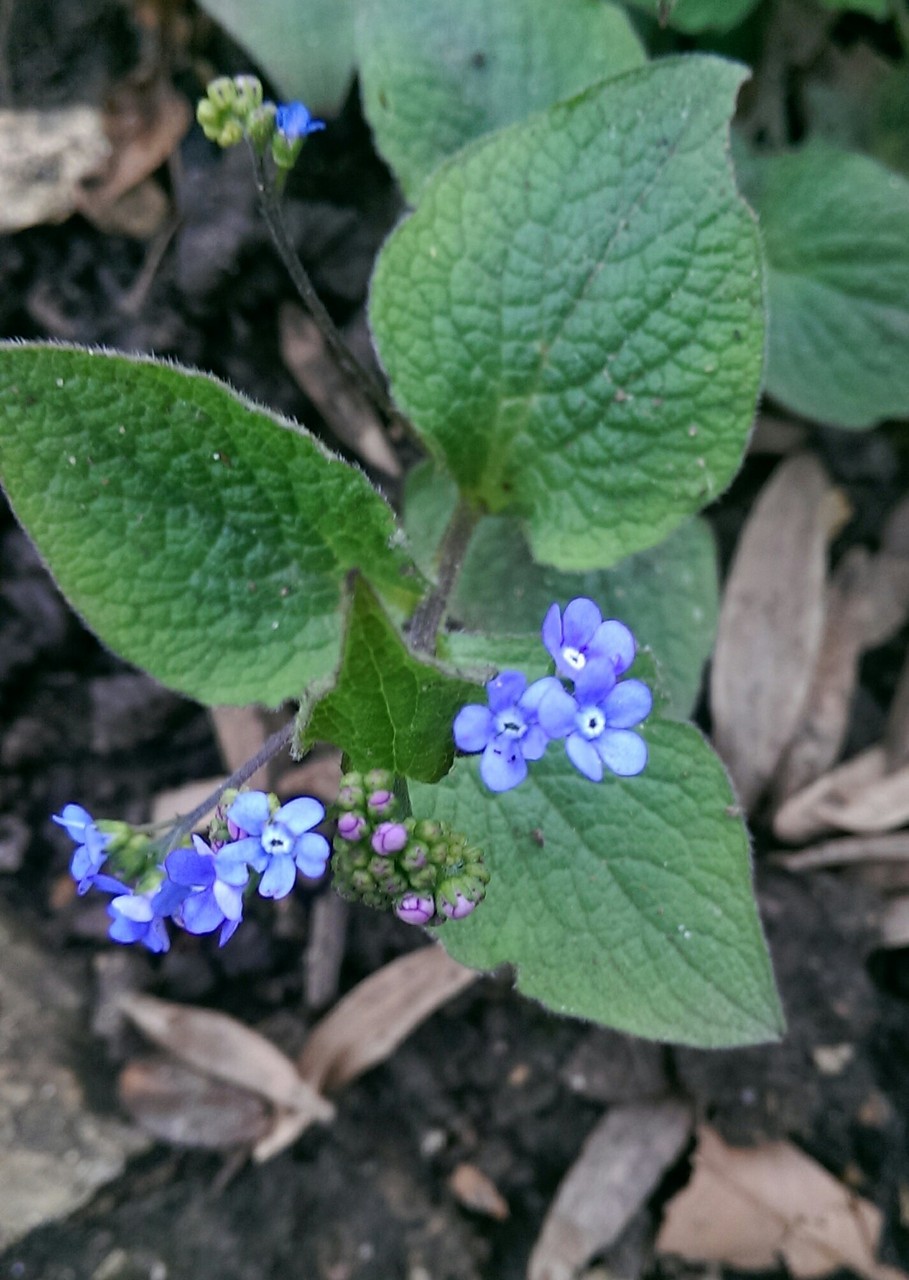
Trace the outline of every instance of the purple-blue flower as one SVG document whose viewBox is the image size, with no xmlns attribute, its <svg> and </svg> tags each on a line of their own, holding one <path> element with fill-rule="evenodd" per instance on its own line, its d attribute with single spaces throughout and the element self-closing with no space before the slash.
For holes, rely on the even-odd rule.
<svg viewBox="0 0 909 1280">
<path fill-rule="evenodd" d="M 112 922 L 109 928 L 109 938 L 125 945 L 140 942 L 149 950 L 156 953 L 165 952 L 169 949 L 170 941 L 164 922 L 166 918 L 172 916 L 186 897 L 186 891 L 166 879 L 160 885 L 150 891 L 141 893 L 131 888 L 115 896 L 107 908 Z"/>
<path fill-rule="evenodd" d="M 520 672 L 504 671 L 487 684 L 488 707 L 471 703 L 460 710 L 453 724 L 454 739 L 460 750 L 469 753 L 482 752 L 480 774 L 486 786 L 494 792 L 506 791 L 520 784 L 527 775 L 527 761 L 542 758 L 550 738 L 537 717 L 542 698 L 550 691 L 562 691 L 562 685 L 553 677 L 544 677 L 528 687 L 526 677 Z"/>
<path fill-rule="evenodd" d="M 643 739 L 631 730 L 647 717 L 652 707 L 652 696 L 649 688 L 640 680 L 630 679 L 618 682 L 602 664 L 592 663 L 579 672 L 573 696 L 555 681 L 556 687 L 548 690 L 539 707 L 539 718 L 542 727 L 551 738 L 565 738 L 567 755 L 578 770 L 593 782 L 602 780 L 604 766 L 618 776 L 634 776 L 643 770 L 647 762 L 647 746 Z"/>
<path fill-rule="evenodd" d="M 237 864 L 247 866 L 263 874 L 257 890 L 262 897 L 283 898 L 293 889 L 297 869 L 313 880 L 323 875 L 330 851 L 327 839 L 312 830 L 326 816 L 323 804 L 311 797 L 302 797 L 284 804 L 272 815 L 267 794 L 259 790 L 240 794 L 228 810 L 228 818 L 239 828 L 248 833 L 244 838 L 223 847 L 218 856 L 220 865 Z"/>
<path fill-rule="evenodd" d="M 99 870 L 107 858 L 107 849 L 111 836 L 100 831 L 89 813 L 80 805 L 70 803 L 65 805 L 61 815 L 52 815 L 52 820 L 64 828 L 77 847 L 73 854 L 70 865 L 71 874 L 78 884 L 78 892 L 81 896 L 97 883 Z M 109 876 L 101 879 L 110 880 Z"/>
<path fill-rule="evenodd" d="M 548 611 L 542 626 L 543 643 L 555 662 L 557 674 L 574 681 L 591 666 L 603 671 L 610 670 L 614 679 L 625 672 L 632 664 L 636 650 L 635 639 L 626 625 L 614 619 L 604 621 L 600 610 L 593 600 L 581 596 L 569 602 L 563 614 L 555 602 Z"/>
<path fill-rule="evenodd" d="M 275 124 L 278 131 L 287 140 L 303 139 L 311 134 L 325 129 L 325 122 L 312 116 L 307 107 L 300 100 L 280 105 L 277 109 L 275 117 Z"/>
<path fill-rule="evenodd" d="M 242 918 L 243 902 L 242 890 L 250 878 L 246 864 L 223 858 L 223 851 L 215 853 L 199 835 L 193 835 L 193 848 L 180 848 L 170 852 L 164 862 L 169 880 L 176 889 L 183 891 L 182 898 L 173 911 L 176 922 L 190 933 L 197 934 L 211 933 L 220 927 L 219 945 L 223 946 L 235 932 Z"/>
</svg>

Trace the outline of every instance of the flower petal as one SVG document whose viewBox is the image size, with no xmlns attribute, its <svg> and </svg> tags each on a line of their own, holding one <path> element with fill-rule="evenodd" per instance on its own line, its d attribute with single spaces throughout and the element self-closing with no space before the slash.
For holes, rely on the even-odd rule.
<svg viewBox="0 0 909 1280">
<path fill-rule="evenodd" d="M 575 683 L 575 695 L 580 705 L 598 705 L 603 699 L 616 685 L 615 669 L 610 661 L 601 658 L 589 662 L 577 676 Z"/>
<path fill-rule="evenodd" d="M 551 739 L 549 735 L 541 725 L 537 724 L 530 727 L 520 744 L 522 754 L 526 760 L 535 761 L 542 758 Z"/>
<path fill-rule="evenodd" d="M 520 709 L 526 712 L 536 713 L 543 698 L 552 690 L 563 690 L 561 683 L 555 676 L 547 676 L 533 682 L 520 699 Z"/>
<path fill-rule="evenodd" d="M 118 914 L 113 916 L 108 931 L 109 938 L 120 943 L 130 944 L 140 940 L 149 928 L 147 922 L 136 922 Z"/>
<path fill-rule="evenodd" d="M 296 843 L 294 849 L 294 860 L 300 871 L 312 878 L 316 878 L 321 875 L 324 870 L 330 851 L 327 840 L 318 833 L 310 833 L 301 837 Z"/>
<path fill-rule="evenodd" d="M 653 701 L 651 691 L 647 685 L 637 679 L 629 679 L 618 684 L 601 704 L 609 727 L 615 729 L 629 729 L 641 723 L 650 713 Z"/>
<path fill-rule="evenodd" d="M 469 753 L 477 752 L 483 750 L 494 734 L 494 720 L 489 708 L 476 704 L 469 704 L 459 711 L 453 723 L 453 736 L 459 750 Z"/>
<path fill-rule="evenodd" d="M 180 915 L 182 927 L 187 931 L 194 934 L 203 934 L 213 932 L 224 921 L 224 915 L 209 889 L 188 898 L 181 908 Z"/>
<path fill-rule="evenodd" d="M 527 680 L 525 675 L 521 672 L 506 670 L 487 683 L 486 687 L 489 706 L 492 712 L 496 713 L 505 711 L 519 702 L 527 687 Z"/>
<path fill-rule="evenodd" d="M 156 917 L 149 926 L 142 940 L 144 946 L 152 952 L 157 954 L 167 952 L 170 947 L 170 939 L 163 919 Z"/>
<path fill-rule="evenodd" d="M 599 782 L 604 774 L 601 760 L 594 745 L 578 733 L 571 733 L 567 739 L 566 744 L 566 751 L 570 760 L 581 773 L 592 781 Z"/>
<path fill-rule="evenodd" d="M 611 771 L 620 776 L 634 776 L 640 773 L 646 765 L 648 756 L 647 745 L 639 735 L 626 729 L 606 729 L 596 741 L 595 746 L 600 757 Z"/>
<path fill-rule="evenodd" d="M 538 708 L 539 723 L 550 738 L 562 738 L 573 729 L 578 708 L 576 700 L 556 680 L 556 686 L 547 691 Z"/>
<path fill-rule="evenodd" d="M 250 835 L 260 835 L 263 829 L 270 819 L 270 808 L 267 794 L 261 791 L 251 791 L 240 794 L 227 810 L 227 816 L 236 826 Z"/>
<path fill-rule="evenodd" d="M 632 665 L 636 651 L 636 643 L 630 629 L 618 620 L 610 619 L 598 626 L 588 649 L 588 660 L 606 659 L 611 663 L 616 674 L 620 675 Z"/>
<path fill-rule="evenodd" d="M 296 877 L 296 865 L 291 857 L 276 857 L 271 859 L 270 864 L 263 875 L 258 888 L 259 895 L 263 897 L 279 899 L 287 896 L 293 888 Z"/>
<path fill-rule="evenodd" d="M 215 901 L 226 919 L 237 920 L 242 919 L 243 897 L 239 890 L 221 881 L 216 881 L 213 887 L 212 892 Z"/>
<path fill-rule="evenodd" d="M 298 836 L 310 831 L 325 818 L 325 808 L 319 801 L 312 797 L 305 796 L 293 800 L 281 806 L 275 815 L 273 821 L 281 822 L 293 835 Z"/>
<path fill-rule="evenodd" d="M 235 920 L 226 920 L 221 930 L 219 937 L 219 947 L 223 947 L 236 931 L 241 922 L 240 918 Z"/>
<path fill-rule="evenodd" d="M 86 830 L 94 823 L 91 816 L 82 806 L 72 803 L 67 803 L 60 815 L 52 815 L 52 821 L 64 828 L 71 839 L 78 844 L 84 843 Z"/>
<path fill-rule="evenodd" d="M 500 737 L 489 744 L 484 751 L 480 765 L 480 775 L 486 786 L 493 792 L 502 792 L 513 788 L 521 783 L 527 775 L 527 766 L 520 750 L 513 740 Z"/>
<path fill-rule="evenodd" d="M 165 862 L 166 873 L 175 884 L 192 889 L 207 888 L 213 883 L 216 874 L 214 860 L 211 856 L 202 855 L 193 849 L 185 848 L 178 848 L 167 855 Z"/>
<path fill-rule="evenodd" d="M 562 645 L 577 649 L 587 646 L 602 622 L 602 613 L 594 601 L 584 596 L 571 600 L 565 609 L 562 626 Z"/>
<path fill-rule="evenodd" d="M 558 660 L 562 644 L 562 624 L 561 611 L 557 603 L 553 603 L 547 612 L 542 625 L 541 634 L 543 644 L 554 660 Z"/>
<path fill-rule="evenodd" d="M 229 864 L 243 864 L 257 871 L 263 871 L 267 865 L 269 856 L 262 847 L 260 836 L 248 836 L 221 846 L 215 859 L 223 859 L 225 867 Z"/>
<path fill-rule="evenodd" d="M 142 895 L 132 894 L 124 894 L 112 899 L 109 908 L 120 916 L 134 922 L 148 923 L 154 918 L 154 912 L 149 899 Z"/>
</svg>

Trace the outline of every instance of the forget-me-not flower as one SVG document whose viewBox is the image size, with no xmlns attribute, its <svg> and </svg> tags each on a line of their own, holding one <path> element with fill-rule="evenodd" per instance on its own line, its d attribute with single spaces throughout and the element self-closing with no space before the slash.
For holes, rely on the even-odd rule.
<svg viewBox="0 0 909 1280">
<path fill-rule="evenodd" d="M 628 627 L 614 619 L 604 621 L 599 607 L 590 598 L 578 597 L 569 602 L 563 614 L 555 602 L 548 611 L 542 626 L 543 643 L 555 662 L 557 674 L 574 681 L 591 666 L 597 669 L 609 669 L 616 678 L 629 668 L 634 660 L 636 649 L 634 638 Z"/>
<path fill-rule="evenodd" d="M 149 950 L 156 953 L 167 952 L 170 942 L 164 921 L 173 915 L 187 896 L 187 891 L 165 878 L 160 885 L 147 892 L 140 892 L 130 889 L 117 894 L 108 905 L 108 914 L 113 922 L 109 927 L 109 937 L 113 940 L 125 944 L 140 942 Z"/>
<path fill-rule="evenodd" d="M 220 927 L 219 945 L 223 946 L 235 932 L 242 919 L 243 903 L 242 890 L 250 879 L 246 864 L 222 858 L 222 852 L 215 854 L 202 838 L 193 834 L 193 849 L 186 847 L 173 850 L 165 860 L 165 868 L 171 884 L 184 891 L 182 900 L 173 912 L 176 922 L 189 932 L 195 934 L 211 933 Z"/>
<path fill-rule="evenodd" d="M 456 744 L 460 750 L 469 753 L 482 752 L 480 774 L 486 786 L 494 792 L 506 791 L 520 784 L 527 775 L 527 761 L 541 759 L 550 737 L 538 720 L 538 711 L 542 698 L 550 691 L 562 691 L 562 685 L 553 677 L 545 677 L 528 686 L 526 677 L 520 672 L 504 671 L 487 683 L 488 706 L 470 704 L 462 708 L 454 720 L 453 731 Z"/>
<path fill-rule="evenodd" d="M 549 689 L 539 705 L 539 722 L 550 738 L 565 738 L 567 756 L 579 771 L 594 782 L 602 779 L 604 766 L 619 776 L 634 776 L 643 770 L 647 762 L 647 745 L 633 729 L 645 719 L 652 707 L 652 696 L 649 688 L 640 680 L 632 679 L 617 682 L 609 669 L 592 662 L 578 673 L 573 696 L 555 681 L 557 687 Z"/>
<path fill-rule="evenodd" d="M 112 837 L 100 831 L 89 813 L 79 804 L 67 803 L 60 815 L 52 815 L 52 820 L 64 828 L 77 847 L 73 854 L 70 865 L 71 874 L 78 884 L 78 892 L 81 896 L 97 883 L 101 867 L 107 858 L 107 848 Z M 111 877 L 100 877 L 110 881 Z"/>
<path fill-rule="evenodd" d="M 247 834 L 242 838 L 223 847 L 218 855 L 219 865 L 244 864 L 263 874 L 257 891 L 262 897 L 283 898 L 293 889 L 297 870 L 313 880 L 323 875 L 330 851 L 327 839 L 311 830 L 325 818 L 324 806 L 313 797 L 301 797 L 284 804 L 272 815 L 267 793 L 259 791 L 240 793 L 227 812 L 228 819 Z"/>
<path fill-rule="evenodd" d="M 285 138 L 290 141 L 304 138 L 314 133 L 325 129 L 325 122 L 312 116 L 307 107 L 301 101 L 295 101 L 278 106 L 275 116 L 275 125 L 279 133 Z"/>
</svg>

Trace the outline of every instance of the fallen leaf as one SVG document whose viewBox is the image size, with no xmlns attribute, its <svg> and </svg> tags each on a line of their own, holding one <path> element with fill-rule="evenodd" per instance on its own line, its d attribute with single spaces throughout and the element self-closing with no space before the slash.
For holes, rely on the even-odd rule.
<svg viewBox="0 0 909 1280">
<path fill-rule="evenodd" d="M 319 1022 L 308 1039 L 298 1060 L 299 1073 L 312 1087 L 321 1091 L 334 1091 L 384 1060 L 414 1029 L 439 1007 L 475 981 L 481 975 L 453 961 L 440 946 L 434 944 L 397 958 L 360 983 Z"/>
<path fill-rule="evenodd" d="M 711 679 L 711 701 L 716 746 L 730 771 L 744 808 L 751 810 L 769 782 L 802 717 L 821 641 L 824 622 L 827 543 L 845 518 L 844 500 L 813 455 L 801 454 L 781 462 L 760 495 L 743 530 L 724 591 Z"/>
<path fill-rule="evenodd" d="M 776 812 L 773 819 L 773 831 L 778 838 L 790 843 L 802 843 L 837 827 L 824 813 L 831 802 L 848 805 L 852 798 L 860 796 L 868 786 L 885 776 L 887 764 L 886 753 L 882 747 L 874 747 L 846 761 L 788 799 Z"/>
<path fill-rule="evenodd" d="M 611 1246 L 656 1186 L 667 1168 L 680 1156 L 692 1130 L 691 1106 L 673 1098 L 659 1102 L 630 1104 L 611 1108 L 587 1139 L 578 1158 L 561 1182 L 529 1261 L 528 1280 L 570 1280 L 593 1254 Z"/>
<path fill-rule="evenodd" d="M 463 1161 L 455 1167 L 448 1179 L 448 1185 L 452 1193 L 461 1205 L 470 1210 L 498 1221 L 506 1221 L 510 1215 L 509 1206 L 491 1179 L 475 1166 Z"/>
<path fill-rule="evenodd" d="M 823 1276 L 844 1267 L 870 1280 L 907 1280 L 902 1271 L 875 1261 L 883 1217 L 876 1207 L 855 1195 L 796 1147 L 786 1142 L 774 1142 L 748 1149 L 729 1148 L 716 1132 L 705 1126 L 700 1130 L 691 1182 L 670 1201 L 656 1244 L 658 1253 L 677 1254 L 690 1261 L 714 1262 L 744 1271 L 777 1269 L 781 1260 L 798 1280 Z"/>
<path fill-rule="evenodd" d="M 883 835 L 839 838 L 822 842 L 797 852 L 780 852 L 770 855 L 774 861 L 788 870 L 797 872 L 823 868 L 850 866 L 858 863 L 881 862 L 905 863 L 909 868 L 909 831 Z"/>
<path fill-rule="evenodd" d="M 218 1150 L 226 1150 L 258 1142 L 271 1126 L 268 1106 L 262 1099 L 247 1091 L 213 1079 L 169 1058 L 157 1056 L 132 1061 L 121 1071 L 118 1081 L 118 1093 L 121 1104 L 143 1130 L 157 1139 L 179 1146 Z"/>
<path fill-rule="evenodd" d="M 889 831 L 899 827 L 909 821 L 909 765 L 904 765 L 900 769 L 868 782 L 866 786 L 854 793 L 845 795 L 840 791 L 821 798 L 816 805 L 817 818 L 832 828 L 855 833 L 873 833 Z"/>
<path fill-rule="evenodd" d="M 12 233 L 32 226 L 63 221 L 76 210 L 80 183 L 88 176 L 99 172 L 112 151 L 104 131 L 101 113 L 95 108 L 81 105 L 47 110 L 0 110 L 0 234 Z"/>
<path fill-rule="evenodd" d="M 304 988 L 307 1007 L 312 1010 L 322 1010 L 337 998 L 341 966 L 344 957 L 349 909 L 348 904 L 335 893 L 326 893 L 318 896 L 313 903 L 310 915 L 309 932 L 304 958 Z"/>
</svg>

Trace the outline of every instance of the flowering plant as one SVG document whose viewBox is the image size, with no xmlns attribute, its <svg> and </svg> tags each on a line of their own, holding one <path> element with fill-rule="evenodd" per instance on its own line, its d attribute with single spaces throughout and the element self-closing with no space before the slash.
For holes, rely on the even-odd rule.
<svg viewBox="0 0 909 1280">
<path fill-rule="evenodd" d="M 453 114 L 443 135 L 437 111 L 399 113 L 402 88 L 417 70 L 393 60 L 376 24 L 400 22 L 395 4 L 362 6 L 364 109 L 412 207 L 378 255 L 368 306 L 384 380 L 360 366 L 335 329 L 293 249 L 280 206 L 286 175 L 331 133 L 301 102 L 270 103 L 252 76 L 214 82 L 197 117 L 215 145 L 248 144 L 266 223 L 335 360 L 386 421 L 424 452 L 394 508 L 362 470 L 330 452 L 319 439 L 200 372 L 143 357 L 22 341 L 0 351 L 0 474 L 13 506 L 72 603 L 110 647 L 172 687 L 206 704 L 295 704 L 292 716 L 267 750 L 331 742 L 348 768 L 335 806 L 241 790 L 250 767 L 209 799 L 215 815 L 204 839 L 198 811 L 162 833 L 97 821 L 71 801 L 56 818 L 75 843 L 71 870 L 81 889 L 108 894 L 111 938 L 164 951 L 174 928 L 230 941 L 251 895 L 277 899 L 330 870 L 338 892 L 432 930 L 456 959 L 479 969 L 514 964 L 519 988 L 555 1009 L 651 1036 L 707 1045 L 754 1042 L 778 1035 L 782 1020 L 751 887 L 748 840 L 723 766 L 690 722 L 716 610 L 715 562 L 708 528 L 693 517 L 736 473 L 753 417 L 764 351 L 761 258 L 752 216 L 737 193 L 728 154 L 728 125 L 742 68 L 709 56 L 649 63 L 628 19 L 615 6 L 512 0 L 500 7 L 502 45 L 477 112 Z M 531 10 L 552 50 L 545 72 L 520 95 L 504 93 L 514 36 Z"/>
</svg>

